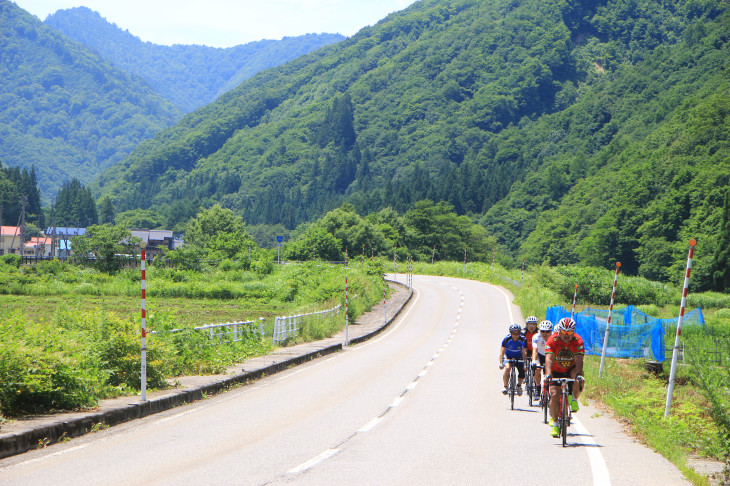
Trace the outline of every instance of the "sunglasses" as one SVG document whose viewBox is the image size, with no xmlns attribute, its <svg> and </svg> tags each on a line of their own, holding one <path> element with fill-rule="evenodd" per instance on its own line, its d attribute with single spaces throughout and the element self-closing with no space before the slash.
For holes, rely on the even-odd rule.
<svg viewBox="0 0 730 486">
<path fill-rule="evenodd" d="M 562 336 L 563 335 L 571 336 L 576 332 L 574 331 L 560 331 L 560 335 Z"/>
<path fill-rule="evenodd" d="M 542 330 L 539 332 L 544 333 L 552 333 L 552 331 Z"/>
</svg>

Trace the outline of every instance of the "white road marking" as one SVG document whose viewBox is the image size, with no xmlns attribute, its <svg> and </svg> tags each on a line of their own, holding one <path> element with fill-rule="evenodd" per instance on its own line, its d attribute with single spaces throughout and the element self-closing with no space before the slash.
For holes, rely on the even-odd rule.
<svg viewBox="0 0 730 486">
<path fill-rule="evenodd" d="M 359 429 L 358 428 L 357 432 L 367 432 L 369 431 L 377 425 L 382 419 L 382 417 L 376 417 L 363 426 Z"/>
<path fill-rule="evenodd" d="M 583 444 L 587 445 L 586 449 L 591 467 L 593 478 L 593 486 L 611 486 L 610 475 L 607 466 L 603 457 L 594 440 L 589 432 L 578 419 L 574 415 L 572 418 L 572 424 L 580 435 L 581 440 Z"/>
<path fill-rule="evenodd" d="M 307 470 L 328 459 L 338 453 L 341 449 L 327 449 L 318 455 L 296 467 L 288 471 L 288 474 L 298 474 Z"/>
</svg>

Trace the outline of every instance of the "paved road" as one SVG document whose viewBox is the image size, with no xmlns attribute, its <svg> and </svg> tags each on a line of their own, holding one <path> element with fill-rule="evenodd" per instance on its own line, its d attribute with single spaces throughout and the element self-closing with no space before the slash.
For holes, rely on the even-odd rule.
<svg viewBox="0 0 730 486">
<path fill-rule="evenodd" d="M 521 319 L 519 309 L 509 304 L 510 297 L 498 288 L 477 282 L 435 277 L 416 277 L 414 300 L 388 331 L 368 342 L 208 400 L 136 421 L 41 450 L 0 461 L 0 485 L 156 484 L 469 484 L 514 485 L 541 482 L 548 464 L 565 465 L 573 485 L 661 485 L 688 484 L 672 464 L 624 435 L 619 424 L 587 405 L 580 411 L 567 448 L 551 437 L 536 408 L 529 408 L 526 397 L 519 398 L 516 411 L 509 410 L 507 399 L 501 394 L 501 376 L 497 367 L 498 345 L 510 321 Z"/>
</svg>

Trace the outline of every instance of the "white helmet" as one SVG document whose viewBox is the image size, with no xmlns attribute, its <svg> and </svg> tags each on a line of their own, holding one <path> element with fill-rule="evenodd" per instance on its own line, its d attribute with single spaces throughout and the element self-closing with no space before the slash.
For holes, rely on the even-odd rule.
<svg viewBox="0 0 730 486">
<path fill-rule="evenodd" d="M 551 331 L 553 330 L 553 326 L 552 322 L 548 320 L 543 320 L 539 325 L 539 330 L 542 331 Z"/>
<path fill-rule="evenodd" d="M 526 324 L 533 324 L 537 325 L 538 323 L 538 318 L 534 316 L 528 316 L 526 320 Z"/>
</svg>

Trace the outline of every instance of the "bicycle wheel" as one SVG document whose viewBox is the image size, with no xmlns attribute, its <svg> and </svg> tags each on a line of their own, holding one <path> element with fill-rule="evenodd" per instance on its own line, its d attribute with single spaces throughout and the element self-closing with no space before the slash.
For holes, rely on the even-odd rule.
<svg viewBox="0 0 730 486">
<path fill-rule="evenodd" d="M 510 373 L 509 390 L 510 399 L 511 407 L 512 411 L 514 408 L 514 402 L 516 390 L 516 381 L 515 370 L 514 366 L 513 366 Z"/>
<path fill-rule="evenodd" d="M 567 393 L 563 392 L 561 396 L 560 424 L 560 434 L 562 438 L 562 446 L 565 447 L 567 442 L 567 438 L 568 414 L 568 409 L 569 405 L 568 400 Z"/>
<path fill-rule="evenodd" d="M 541 402 L 540 402 L 543 409 L 544 419 L 544 423 L 547 424 L 548 422 L 549 399 L 549 398 L 545 389 L 543 389 L 540 398 Z"/>
<path fill-rule="evenodd" d="M 525 385 L 527 389 L 529 404 L 530 408 L 531 407 L 533 406 L 534 390 L 534 377 L 528 372 L 527 377 L 525 381 Z"/>
</svg>

